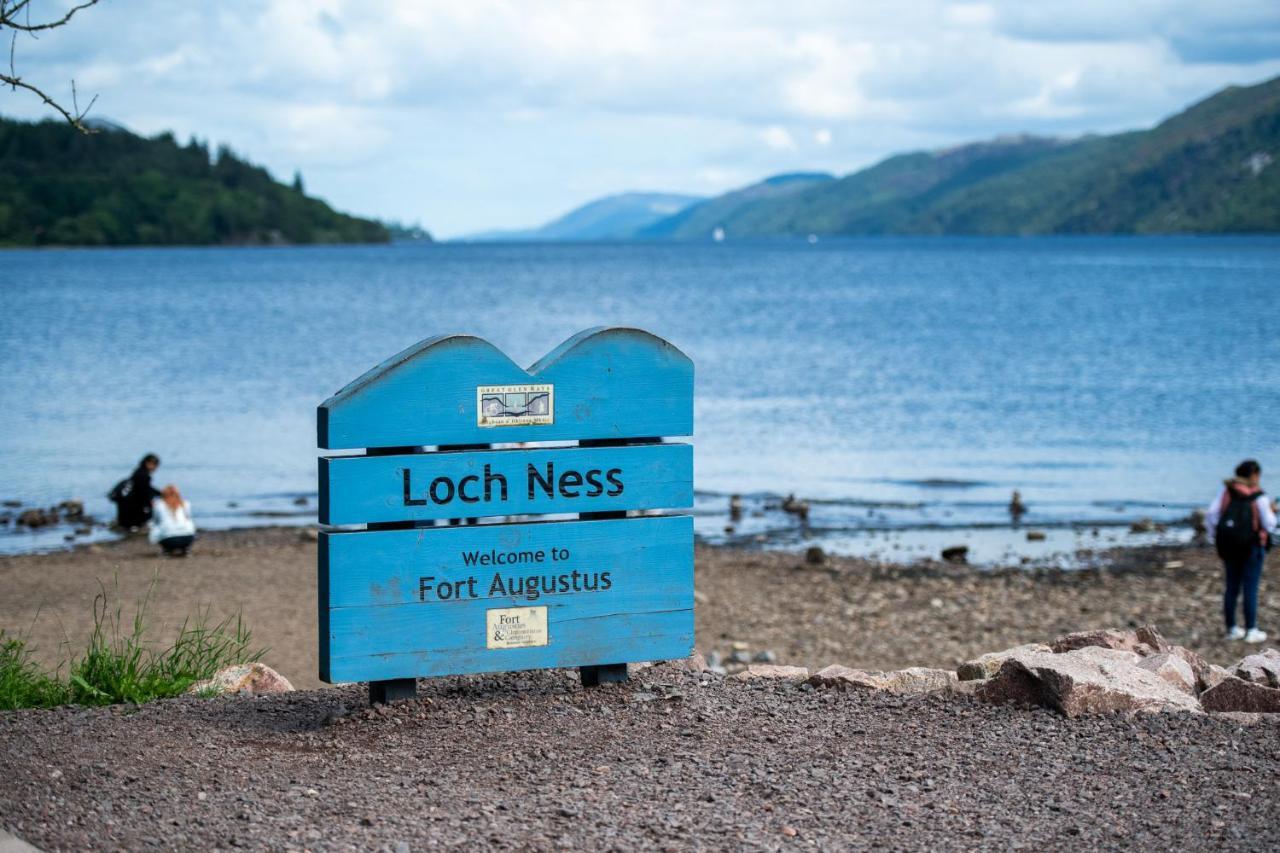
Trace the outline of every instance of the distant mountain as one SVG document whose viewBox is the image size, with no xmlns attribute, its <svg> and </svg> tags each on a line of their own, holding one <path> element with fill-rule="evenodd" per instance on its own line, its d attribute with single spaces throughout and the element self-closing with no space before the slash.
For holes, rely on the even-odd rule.
<svg viewBox="0 0 1280 853">
<path fill-rule="evenodd" d="M 540 227 L 527 230 L 493 231 L 469 236 L 462 239 L 474 241 L 585 241 L 630 239 L 647 226 L 678 213 L 691 205 L 704 200 L 700 196 L 660 193 L 629 192 L 599 199 L 578 207 L 561 217 Z"/>
<path fill-rule="evenodd" d="M 738 214 L 758 203 L 775 201 L 793 196 L 803 191 L 836 181 L 833 175 L 825 173 L 790 173 L 770 177 L 758 183 L 688 207 L 677 213 L 640 229 L 636 236 L 647 239 L 704 239 L 711 236 L 715 229 L 735 220 Z"/>
<path fill-rule="evenodd" d="M 937 151 L 902 154 L 840 179 L 773 185 L 768 181 L 706 201 L 644 228 L 643 236 L 699 240 L 722 228 L 727 239 L 821 235 L 928 234 L 1237 233 L 1280 231 L 1280 124 L 1280 82 L 1279 78 L 1252 87 L 1229 87 L 1149 130 L 1065 140 L 1024 136 L 1003 138 Z"/>
<path fill-rule="evenodd" d="M 305 195 L 300 174 L 288 185 L 276 181 L 266 170 L 240 159 L 223 146 L 212 157 L 206 145 L 194 141 L 182 146 L 168 133 L 147 139 L 104 119 L 88 123 L 96 132 L 86 136 L 63 122 L 26 123 L 0 118 L 0 246 L 345 243 L 387 242 L 391 235 L 381 223 L 336 212 L 322 201 Z"/>
</svg>

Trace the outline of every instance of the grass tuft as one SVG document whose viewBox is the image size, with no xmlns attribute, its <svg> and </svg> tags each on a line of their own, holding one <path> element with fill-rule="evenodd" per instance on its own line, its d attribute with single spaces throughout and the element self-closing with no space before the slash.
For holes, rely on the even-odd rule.
<svg viewBox="0 0 1280 853">
<path fill-rule="evenodd" d="M 267 649 L 250 650 L 251 634 L 238 614 L 210 626 L 208 608 L 198 613 L 195 621 L 184 620 L 172 645 L 157 652 L 147 638 L 147 607 L 155 587 L 155 582 L 138 605 L 132 618 L 127 620 L 120 605 L 112 609 L 105 587 L 95 598 L 93 606 L 93 629 L 84 654 L 65 663 L 68 674 L 66 681 L 42 671 L 31 659 L 30 650 L 22 637 L 9 637 L 0 630 L 0 709 L 45 708 L 63 704 L 100 705 L 143 702 L 182 695 L 196 682 L 207 679 L 226 666 L 256 662 Z"/>
</svg>

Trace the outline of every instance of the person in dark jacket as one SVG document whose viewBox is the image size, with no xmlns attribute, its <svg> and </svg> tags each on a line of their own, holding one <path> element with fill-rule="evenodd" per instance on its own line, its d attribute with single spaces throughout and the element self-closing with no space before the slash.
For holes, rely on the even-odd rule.
<svg viewBox="0 0 1280 853">
<path fill-rule="evenodd" d="M 154 454 L 146 454 L 128 479 L 119 482 L 108 495 L 117 507 L 117 526 L 131 532 L 139 530 L 147 524 L 152 514 L 152 501 L 161 496 L 161 492 L 151 485 L 151 476 L 159 466 L 161 460 Z"/>
</svg>

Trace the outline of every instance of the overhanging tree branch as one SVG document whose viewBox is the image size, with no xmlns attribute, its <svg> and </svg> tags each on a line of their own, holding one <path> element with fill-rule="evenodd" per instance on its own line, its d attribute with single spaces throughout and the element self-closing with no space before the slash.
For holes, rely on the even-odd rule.
<svg viewBox="0 0 1280 853">
<path fill-rule="evenodd" d="M 10 47 L 9 70 L 7 74 L 0 73 L 0 85 L 8 86 L 12 90 L 24 89 L 38 96 L 47 105 L 63 116 L 72 126 L 84 133 L 92 133 L 83 120 L 96 101 L 96 95 L 82 111 L 79 107 L 75 83 L 72 79 L 72 106 L 70 110 L 63 106 L 39 87 L 22 79 L 16 72 L 15 59 L 17 33 L 22 32 L 38 38 L 38 33 L 66 25 L 77 12 L 97 4 L 100 0 L 86 0 L 72 7 L 59 18 L 33 23 L 31 19 L 31 0 L 0 0 L 0 31 L 7 29 L 13 30 Z"/>
</svg>

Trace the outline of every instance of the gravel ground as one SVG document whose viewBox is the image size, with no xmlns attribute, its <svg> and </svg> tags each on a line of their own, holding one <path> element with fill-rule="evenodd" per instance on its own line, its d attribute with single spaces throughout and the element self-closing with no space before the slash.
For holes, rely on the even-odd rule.
<svg viewBox="0 0 1280 853">
<path fill-rule="evenodd" d="M 694 675 L 669 665 L 643 670 L 628 684 L 583 691 L 566 672 L 440 679 L 423 683 L 421 700 L 367 710 L 360 689 L 346 688 L 259 698 L 166 701 L 135 709 L 61 710 L 0 715 L 0 813 L 9 830 L 45 849 L 227 848 L 396 849 L 478 845 L 509 848 L 829 848 L 1275 849 L 1280 840 L 1280 725 L 1180 714 L 1066 720 L 1050 712 L 987 707 L 965 698 L 908 699 Z"/>
</svg>

